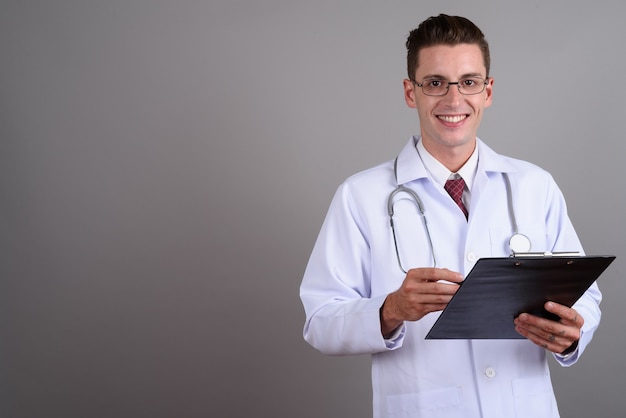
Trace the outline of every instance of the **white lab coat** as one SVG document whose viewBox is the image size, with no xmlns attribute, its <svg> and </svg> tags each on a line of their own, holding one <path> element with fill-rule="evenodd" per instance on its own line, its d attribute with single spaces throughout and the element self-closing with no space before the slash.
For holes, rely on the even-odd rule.
<svg viewBox="0 0 626 418">
<path fill-rule="evenodd" d="M 478 168 L 471 195 L 468 221 L 442 187 L 430 178 L 415 148 L 417 138 L 411 138 L 397 158 L 397 184 L 392 161 L 354 175 L 345 181 L 336 192 L 307 266 L 301 286 L 301 297 L 306 313 L 304 338 L 321 352 L 334 355 L 372 354 L 373 409 L 375 418 L 384 417 L 542 418 L 559 416 L 550 377 L 545 350 L 525 340 L 424 340 L 425 336 L 440 313 L 432 313 L 415 322 L 406 322 L 397 336 L 390 340 L 382 339 L 380 327 L 379 310 L 387 294 L 398 289 L 405 276 L 397 263 L 387 209 L 387 198 L 399 183 L 416 191 L 424 204 L 438 266 L 467 274 L 479 257 L 510 256 L 508 244 L 512 231 L 503 172 L 509 173 L 512 188 L 515 214 L 520 232 L 531 238 L 533 251 L 583 251 L 567 213 L 564 199 L 553 179 L 547 172 L 529 163 L 499 155 L 478 139 Z M 394 219 L 403 265 L 407 268 L 432 266 L 432 257 L 416 204 L 403 192 L 396 197 Z M 555 356 L 561 364 L 567 366 L 576 362 L 590 341 L 600 321 L 600 292 L 595 283 L 574 306 L 585 321 L 577 350 L 566 359 Z"/>
</svg>

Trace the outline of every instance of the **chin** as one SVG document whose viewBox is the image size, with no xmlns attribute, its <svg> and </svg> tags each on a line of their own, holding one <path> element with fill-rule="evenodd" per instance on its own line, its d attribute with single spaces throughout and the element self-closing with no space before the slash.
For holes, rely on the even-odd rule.
<svg viewBox="0 0 626 418">
<path fill-rule="evenodd" d="M 458 139 L 443 139 L 442 144 L 451 148 L 470 146 L 470 145 L 473 146 L 475 142 L 475 138 L 473 139 L 462 138 Z"/>
</svg>

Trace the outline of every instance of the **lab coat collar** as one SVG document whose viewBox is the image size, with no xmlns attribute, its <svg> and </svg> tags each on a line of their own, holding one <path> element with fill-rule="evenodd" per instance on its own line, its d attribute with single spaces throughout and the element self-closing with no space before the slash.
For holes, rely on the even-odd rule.
<svg viewBox="0 0 626 418">
<path fill-rule="evenodd" d="M 401 151 L 397 158 L 397 184 L 400 185 L 424 178 L 428 178 L 428 172 L 423 163 L 416 149 L 416 144 L 420 137 L 411 137 L 408 142 Z M 489 173 L 490 172 L 497 172 L 502 173 L 515 171 L 514 166 L 504 157 L 494 151 L 477 137 L 478 159 L 478 165 L 477 174 L 481 172 Z"/>
</svg>

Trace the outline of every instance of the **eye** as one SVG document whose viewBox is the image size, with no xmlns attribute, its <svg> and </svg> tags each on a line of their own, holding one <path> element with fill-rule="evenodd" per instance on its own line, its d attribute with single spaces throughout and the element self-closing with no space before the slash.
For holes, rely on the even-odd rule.
<svg viewBox="0 0 626 418">
<path fill-rule="evenodd" d="M 465 79 L 461 82 L 463 86 L 469 87 L 473 87 L 477 85 L 478 83 L 479 82 L 475 79 Z"/>
<path fill-rule="evenodd" d="M 443 86 L 443 82 L 441 80 L 433 79 L 431 80 L 427 80 L 425 81 L 425 85 L 432 88 L 439 88 Z"/>
</svg>

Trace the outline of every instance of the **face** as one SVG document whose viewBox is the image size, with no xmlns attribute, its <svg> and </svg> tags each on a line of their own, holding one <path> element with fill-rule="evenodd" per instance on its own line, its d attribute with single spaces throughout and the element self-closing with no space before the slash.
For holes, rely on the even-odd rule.
<svg viewBox="0 0 626 418">
<path fill-rule="evenodd" d="M 455 159 L 469 158 L 475 147 L 477 132 L 485 108 L 491 105 L 492 95 L 493 79 L 489 79 L 484 91 L 474 95 L 462 95 L 456 85 L 451 85 L 445 96 L 426 96 L 421 88 L 409 80 L 404 80 L 405 99 L 408 106 L 417 109 L 423 143 L 427 150 L 441 161 Z M 467 76 L 486 78 L 486 72 L 481 51 L 477 45 L 469 44 L 461 44 L 453 46 L 441 45 L 421 49 L 418 56 L 419 63 L 414 79 L 421 83 L 424 79 L 431 78 L 442 79 L 451 82 L 456 82 Z"/>
</svg>

